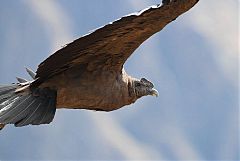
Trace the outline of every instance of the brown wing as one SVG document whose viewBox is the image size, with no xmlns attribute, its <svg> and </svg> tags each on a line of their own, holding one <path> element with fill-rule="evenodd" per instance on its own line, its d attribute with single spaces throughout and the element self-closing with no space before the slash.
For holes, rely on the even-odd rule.
<svg viewBox="0 0 240 161">
<path fill-rule="evenodd" d="M 39 65 L 36 78 L 40 79 L 41 82 L 49 78 L 70 68 L 78 66 L 84 66 L 84 70 L 85 69 L 90 71 L 98 69 L 107 70 L 121 70 L 124 63 L 127 59 L 134 51 L 137 48 L 148 38 L 155 33 L 159 31 L 169 23 L 177 18 L 177 17 L 191 8 L 199 1 L 197 0 L 175 0 L 161 6 L 153 6 L 137 13 L 132 14 L 124 17 L 116 21 L 96 30 L 95 31 L 76 40 L 56 52 Z"/>
</svg>

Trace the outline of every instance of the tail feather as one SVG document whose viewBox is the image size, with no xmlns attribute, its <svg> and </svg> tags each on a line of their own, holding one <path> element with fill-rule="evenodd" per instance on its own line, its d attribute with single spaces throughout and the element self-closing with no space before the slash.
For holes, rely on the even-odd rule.
<svg viewBox="0 0 240 161">
<path fill-rule="evenodd" d="M 23 99 L 23 98 L 19 96 L 14 99 L 10 101 L 9 100 L 5 101 L 7 104 L 8 105 L 2 104 L 3 108 L 1 108 L 0 113 L 0 115 L 1 123 L 5 123 L 5 124 L 10 121 L 10 119 L 14 117 L 19 113 L 21 109 L 17 107 L 19 107 L 23 102 L 24 104 L 25 99 Z"/>
<path fill-rule="evenodd" d="M 54 109 L 53 111 L 51 107 L 54 106 L 56 106 L 56 101 L 50 100 L 46 109 L 44 112 L 44 115 L 42 115 L 40 120 L 36 119 L 37 120 L 33 122 L 33 123 L 37 124 L 38 120 L 41 124 L 48 124 L 50 119 L 51 120 L 52 120 L 55 114 L 55 113 Z"/>
<path fill-rule="evenodd" d="M 0 96 L 1 96 L 5 96 L 3 95 L 8 94 L 14 92 L 16 88 L 15 84 L 14 86 L 2 87 L 0 85 Z M 1 97 L 0 98 L 1 101 Z"/>
<path fill-rule="evenodd" d="M 4 85 L 0 85 L 0 93 L 7 90 L 12 89 L 14 89 L 18 86 L 16 85 L 10 85 L 6 86 Z"/>
<path fill-rule="evenodd" d="M 16 123 L 16 126 L 24 126 L 29 122 L 31 122 L 31 124 L 36 125 L 43 124 L 42 122 L 41 124 L 40 118 L 44 115 L 45 115 L 44 111 L 48 108 L 48 104 L 49 100 L 45 100 L 41 98 L 39 98 L 39 102 L 37 102 L 37 104 L 34 109 L 30 112 L 31 114 L 26 117 L 20 122 Z M 48 123 L 52 122 L 51 121 L 50 119 Z"/>
<path fill-rule="evenodd" d="M 8 98 L 6 98 L 1 101 L 0 102 L 0 111 L 2 111 L 2 109 L 15 101 L 16 101 L 16 98 L 17 100 L 19 96 L 15 95 L 13 95 Z"/>
<path fill-rule="evenodd" d="M 9 110 L 10 112 L 6 115 L 8 119 L 6 120 L 5 121 L 9 123 L 16 123 L 20 121 L 27 116 L 27 115 L 30 111 L 29 107 L 30 108 L 33 105 L 36 100 L 37 99 L 33 99 L 35 98 L 31 96 L 29 97 L 25 100 L 24 101 L 23 103 L 21 102 L 13 108 L 15 109 L 11 111 Z"/>
<path fill-rule="evenodd" d="M 14 92 L 17 86 L 15 85 L 11 85 L 13 86 L 0 86 L 0 104 L 2 103 L 6 101 L 6 100 L 11 98 L 14 97 Z M 1 108 L 1 104 L 0 106 L 0 110 Z"/>
<path fill-rule="evenodd" d="M 18 127 L 27 125 L 31 124 L 36 125 L 49 123 L 52 121 L 55 114 L 56 108 L 56 92 L 47 88 L 41 89 L 33 89 L 30 93 L 26 94 L 16 93 L 15 90 L 17 89 L 18 85 L 14 85 L 10 86 L 0 86 L 0 124 L 14 124 Z"/>
<path fill-rule="evenodd" d="M 32 122 L 32 125 L 35 119 L 35 117 L 36 117 L 40 114 L 42 114 L 40 113 L 42 112 L 38 113 L 40 108 L 42 104 L 41 102 L 39 103 L 36 104 L 36 108 L 31 110 L 31 115 L 29 115 L 22 120 L 21 121 L 21 122 L 16 123 L 16 126 L 25 126 L 27 122 Z"/>
</svg>

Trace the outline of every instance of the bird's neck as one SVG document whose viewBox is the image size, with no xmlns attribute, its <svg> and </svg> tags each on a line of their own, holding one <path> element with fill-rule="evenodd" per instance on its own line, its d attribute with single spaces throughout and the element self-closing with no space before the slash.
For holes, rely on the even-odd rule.
<svg viewBox="0 0 240 161">
<path fill-rule="evenodd" d="M 123 76 L 123 81 L 126 83 L 127 87 L 128 97 L 130 102 L 134 103 L 138 98 L 136 94 L 135 88 L 134 85 L 134 81 L 138 80 L 137 79 L 130 76 L 126 73 L 124 69 L 123 70 L 122 74 Z"/>
</svg>

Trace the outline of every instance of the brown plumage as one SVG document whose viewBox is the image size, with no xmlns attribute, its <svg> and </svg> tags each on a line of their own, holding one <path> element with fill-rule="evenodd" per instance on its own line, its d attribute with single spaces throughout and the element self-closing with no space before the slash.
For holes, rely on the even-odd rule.
<svg viewBox="0 0 240 161">
<path fill-rule="evenodd" d="M 30 124 L 37 124 L 50 123 L 54 116 L 56 108 L 85 109 L 91 110 L 110 111 L 115 110 L 135 102 L 139 98 L 143 96 L 152 95 L 157 96 L 158 94 L 154 88 L 152 83 L 144 78 L 139 80 L 128 75 L 123 68 L 123 65 L 129 57 L 144 41 L 154 34 L 162 29 L 180 15 L 194 6 L 199 0 L 169 0 L 164 2 L 162 6 L 158 5 L 124 17 L 74 41 L 56 52 L 40 64 L 35 75 L 33 71 L 27 70 L 34 80 L 30 82 L 18 77 L 20 83 L 10 86 L 0 86 L 0 124 L 7 124 L 12 123 L 18 126 L 22 126 Z"/>
</svg>

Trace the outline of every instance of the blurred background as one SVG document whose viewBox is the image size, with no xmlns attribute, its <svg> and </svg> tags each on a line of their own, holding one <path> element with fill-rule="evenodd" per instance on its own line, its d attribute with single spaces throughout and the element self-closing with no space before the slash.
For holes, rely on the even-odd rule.
<svg viewBox="0 0 240 161">
<path fill-rule="evenodd" d="M 238 0 L 213 0 L 211 1 L 200 1 L 195 7 L 149 39 L 139 48 L 134 53 L 125 65 L 127 73 L 138 78 L 145 77 L 154 82 L 160 94 L 159 98 L 145 97 L 139 100 L 134 104 L 110 113 L 79 110 L 58 110 L 54 120 L 50 125 L 30 126 L 19 128 L 10 125 L 0 132 L 0 160 L 239 160 L 239 97 L 238 92 L 239 84 L 238 75 L 239 41 L 238 23 L 239 19 Z M 160 2 L 156 0 L 106 0 L 102 1 L 96 0 L 24 0 L 20 1 L 8 0 L 1 0 L 0 11 L 0 84 L 16 83 L 15 76 L 29 78 L 26 73 L 24 67 L 29 67 L 36 70 L 39 63 L 64 45 L 98 27 L 130 13 L 135 12 Z"/>
</svg>

